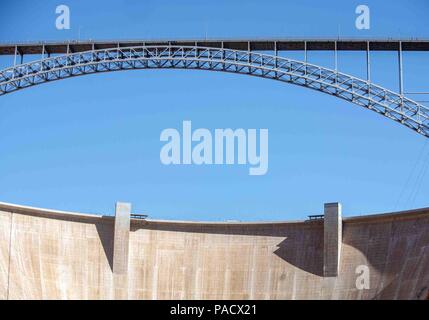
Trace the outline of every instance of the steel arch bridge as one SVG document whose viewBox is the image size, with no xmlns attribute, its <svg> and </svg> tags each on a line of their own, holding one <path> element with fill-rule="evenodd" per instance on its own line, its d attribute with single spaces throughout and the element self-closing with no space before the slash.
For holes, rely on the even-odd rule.
<svg viewBox="0 0 429 320">
<path fill-rule="evenodd" d="M 360 106 L 369 109 L 398 122 L 424 136 L 429 138 L 429 108 L 400 94 L 374 84 L 369 80 L 364 80 L 333 70 L 305 62 L 278 56 L 246 50 L 242 50 L 219 47 L 208 47 L 196 45 L 180 45 L 162 44 L 160 45 L 145 45 L 98 49 L 72 53 L 68 52 L 59 56 L 45 58 L 27 63 L 17 65 L 0 71 L 0 96 L 9 93 L 36 85 L 62 79 L 89 74 L 124 70 L 169 68 L 182 69 L 193 69 L 228 72 L 256 76 L 280 81 L 312 89 L 343 99 Z"/>
</svg>

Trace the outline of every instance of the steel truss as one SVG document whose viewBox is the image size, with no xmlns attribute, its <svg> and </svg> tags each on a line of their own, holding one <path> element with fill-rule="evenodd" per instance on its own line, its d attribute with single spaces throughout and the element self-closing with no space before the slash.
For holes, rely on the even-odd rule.
<svg viewBox="0 0 429 320">
<path fill-rule="evenodd" d="M 274 55 L 269 55 L 250 51 L 221 48 L 213 48 L 194 46 L 155 45 L 120 48 L 112 48 L 75 53 L 52 57 L 14 66 L 0 71 L 0 96 L 8 93 L 42 83 L 88 74 L 123 70 L 165 68 L 210 70 L 244 74 L 277 80 L 309 88 L 338 97 L 381 114 L 408 127 L 424 136 L 429 138 L 429 109 L 422 105 L 397 93 L 391 91 L 367 81 L 342 73 L 315 65 Z"/>
</svg>

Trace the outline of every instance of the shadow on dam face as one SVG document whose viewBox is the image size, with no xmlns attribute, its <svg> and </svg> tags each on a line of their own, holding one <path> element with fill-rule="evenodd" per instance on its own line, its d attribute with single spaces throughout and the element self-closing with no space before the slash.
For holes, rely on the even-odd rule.
<svg viewBox="0 0 429 320">
<path fill-rule="evenodd" d="M 429 292 L 429 278 L 424 276 L 429 268 L 429 218 L 427 214 L 417 218 L 412 213 L 407 215 L 385 215 L 356 219 L 348 219 L 344 225 L 343 246 L 351 246 L 364 257 L 363 263 L 369 265 L 373 271 L 380 275 L 375 284 L 380 290 L 374 294 L 373 299 L 388 299 L 406 297 L 412 299 L 425 299 Z"/>
<path fill-rule="evenodd" d="M 114 217 L 110 216 L 100 216 L 101 221 L 97 222 L 94 222 L 95 217 L 89 217 L 75 216 L 71 214 L 61 215 L 57 215 L 53 216 L 52 213 L 46 212 L 39 210 L 34 210 L 30 211 L 23 209 L 13 211 L 17 214 L 22 214 L 28 216 L 50 219 L 54 219 L 59 221 L 70 222 L 83 223 L 91 225 L 95 225 L 96 230 L 103 248 L 104 253 L 107 261 L 108 261 L 111 270 L 113 273 L 113 256 L 114 234 Z"/>
<path fill-rule="evenodd" d="M 110 268 L 113 273 L 113 258 L 114 238 L 113 236 L 114 232 L 114 226 L 112 222 L 112 224 L 106 223 L 97 223 L 95 226 L 101 242 L 105 255 L 110 267 Z"/>
<path fill-rule="evenodd" d="M 296 250 L 297 243 L 300 239 L 300 237 L 296 238 L 287 238 L 278 244 L 278 249 L 273 253 L 283 260 L 292 265 L 302 270 L 315 275 L 322 277 L 323 275 L 323 238 L 322 242 L 314 243 L 314 245 L 305 249 L 301 250 Z"/>
<path fill-rule="evenodd" d="M 323 221 L 318 221 L 290 223 L 268 223 L 263 225 L 259 224 L 200 224 L 158 222 L 134 221 L 131 225 L 131 232 L 135 232 L 142 229 L 157 231 L 163 231 L 193 233 L 246 236 L 253 237 L 258 236 L 279 238 L 283 238 L 277 245 L 277 249 L 272 252 L 276 256 L 291 265 L 308 273 L 321 277 L 323 277 L 323 245 L 324 241 L 323 228 Z"/>
</svg>

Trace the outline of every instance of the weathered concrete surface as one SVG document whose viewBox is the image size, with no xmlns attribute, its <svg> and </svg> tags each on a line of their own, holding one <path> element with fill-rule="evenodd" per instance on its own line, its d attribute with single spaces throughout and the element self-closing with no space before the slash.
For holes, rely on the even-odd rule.
<svg viewBox="0 0 429 320">
<path fill-rule="evenodd" d="M 10 243 L 11 227 L 10 229 L 12 215 L 8 212 L 0 211 L 0 299 L 8 299 L 8 286 L 9 264 L 9 253 Z"/>
<path fill-rule="evenodd" d="M 114 240 L 113 265 L 113 272 L 116 274 L 127 274 L 128 270 L 129 240 L 130 228 L 130 224 L 131 204 L 127 203 L 116 203 L 115 219 Z"/>
<path fill-rule="evenodd" d="M 141 299 L 391 299 L 424 299 L 428 296 L 429 278 L 429 209 L 393 214 L 348 218 L 343 220 L 343 240 L 338 277 L 323 278 L 324 241 L 323 221 L 271 223 L 210 223 L 131 220 L 127 281 L 119 288 L 114 276 L 112 262 L 113 252 L 114 218 L 60 212 L 0 204 L 0 299 L 113 299 L 118 298 Z M 360 265 L 368 265 L 370 272 L 370 290 L 356 289 L 356 268 Z"/>
<path fill-rule="evenodd" d="M 114 237 L 113 241 L 114 243 L 113 260 L 113 272 L 114 290 L 115 292 L 114 299 L 128 299 L 128 274 L 129 252 L 130 219 L 131 209 L 131 204 L 116 202 L 115 217 Z"/>
<path fill-rule="evenodd" d="M 340 263 L 340 258 L 342 242 L 342 226 L 341 203 L 326 203 L 324 206 L 324 277 L 336 277 L 338 274 Z"/>
</svg>

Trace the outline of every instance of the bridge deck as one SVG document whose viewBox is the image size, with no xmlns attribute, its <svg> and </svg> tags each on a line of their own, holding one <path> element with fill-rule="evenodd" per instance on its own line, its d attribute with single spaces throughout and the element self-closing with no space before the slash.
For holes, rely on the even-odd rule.
<svg viewBox="0 0 429 320">
<path fill-rule="evenodd" d="M 219 39 L 191 39 L 187 40 L 119 40 L 97 41 L 90 40 L 84 41 L 72 41 L 54 42 L 50 41 L 42 42 L 0 43 L 0 55 L 14 55 L 17 48 L 17 53 L 25 55 L 30 54 L 41 54 L 44 46 L 45 53 L 54 54 L 58 54 L 67 53 L 67 49 L 71 52 L 81 52 L 93 49 L 102 49 L 118 47 L 123 47 L 147 45 L 166 45 L 170 44 L 183 46 L 186 45 L 193 46 L 195 45 L 207 47 L 222 47 L 230 49 L 260 51 L 272 51 L 276 50 L 281 51 L 308 50 L 312 51 L 317 50 L 325 51 L 332 50 L 349 51 L 364 51 L 368 48 L 373 51 L 395 51 L 399 49 L 399 45 L 402 44 L 402 51 L 429 51 L 429 40 L 405 39 L 295 39 L 229 39 L 225 40 Z"/>
</svg>

